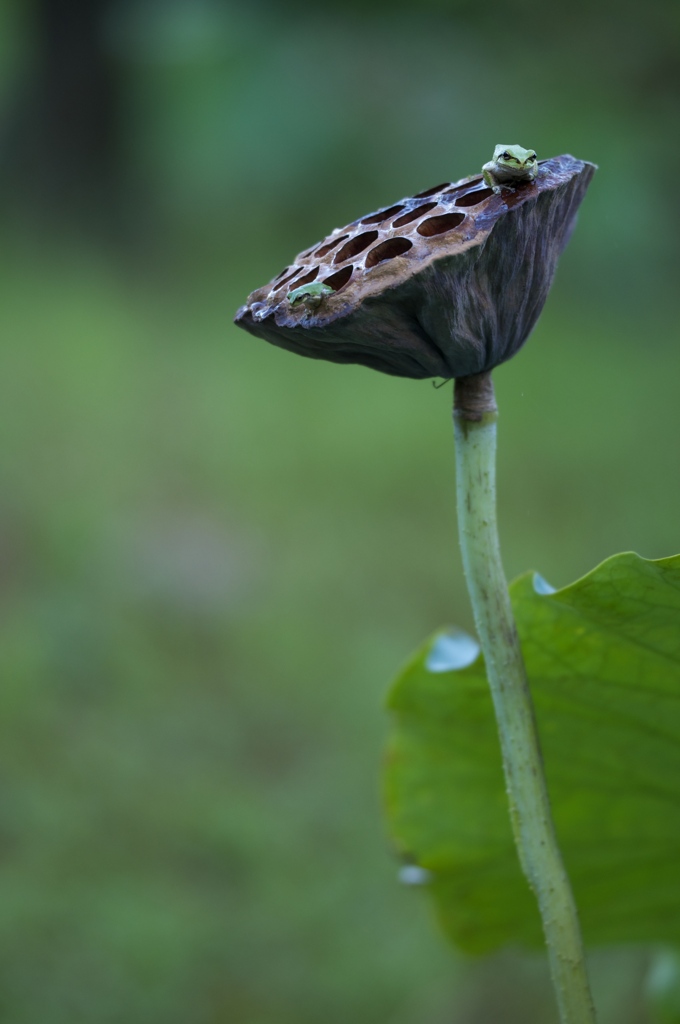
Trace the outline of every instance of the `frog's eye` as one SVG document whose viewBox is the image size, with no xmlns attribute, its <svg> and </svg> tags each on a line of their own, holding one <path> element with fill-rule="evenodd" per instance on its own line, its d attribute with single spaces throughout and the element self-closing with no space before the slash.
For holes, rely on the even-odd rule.
<svg viewBox="0 0 680 1024">
<path fill-rule="evenodd" d="M 501 159 L 508 161 L 515 159 L 512 155 L 512 154 L 507 151 L 506 151 L 502 154 Z"/>
<path fill-rule="evenodd" d="M 536 153 L 530 153 L 527 158 L 529 160 L 536 160 Z"/>
</svg>

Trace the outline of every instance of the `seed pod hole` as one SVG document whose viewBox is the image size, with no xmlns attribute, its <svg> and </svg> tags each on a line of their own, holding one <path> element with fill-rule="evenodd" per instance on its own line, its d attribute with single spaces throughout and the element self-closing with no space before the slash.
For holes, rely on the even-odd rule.
<svg viewBox="0 0 680 1024">
<path fill-rule="evenodd" d="M 317 266 L 312 270 L 308 273 L 301 277 L 296 280 L 295 284 L 296 288 L 302 286 L 311 282 L 315 280 L 318 275 L 319 271 L 319 267 Z"/>
<path fill-rule="evenodd" d="M 378 237 L 378 231 L 372 230 L 373 231 L 364 232 L 350 239 L 337 253 L 333 262 L 337 264 L 353 258 L 374 242 Z"/>
<path fill-rule="evenodd" d="M 360 221 L 361 224 L 380 224 L 392 217 L 404 209 L 404 205 L 396 205 L 365 218 Z"/>
<path fill-rule="evenodd" d="M 366 268 L 369 269 L 380 263 L 404 254 L 411 249 L 413 244 L 409 239 L 401 237 L 397 237 L 388 239 L 373 248 L 368 254 L 365 261 Z"/>
<path fill-rule="evenodd" d="M 294 267 L 292 272 L 285 277 L 275 286 L 274 290 L 278 291 L 286 285 L 288 285 L 296 276 L 302 272 L 302 268 Z"/>
<path fill-rule="evenodd" d="M 424 237 L 431 237 L 442 234 L 451 230 L 459 225 L 465 218 L 465 214 L 459 213 L 450 213 L 428 218 L 418 225 L 417 232 Z"/>
<path fill-rule="evenodd" d="M 437 206 L 437 202 L 432 202 L 423 204 L 413 209 L 395 220 L 392 226 L 395 227 L 400 227 L 412 222 Z"/>
<path fill-rule="evenodd" d="M 352 275 L 354 268 L 353 264 L 340 270 L 323 280 L 323 284 L 330 286 L 336 292 L 346 285 L 349 281 Z"/>
<path fill-rule="evenodd" d="M 443 195 L 443 197 L 456 196 L 462 192 L 470 189 L 478 185 L 482 182 L 482 178 L 480 177 L 471 180 L 447 190 Z"/>
<path fill-rule="evenodd" d="M 456 206 L 469 207 L 477 205 L 492 195 L 494 191 L 490 188 L 482 188 L 465 194 L 459 197 L 455 203 Z"/>
<path fill-rule="evenodd" d="M 415 195 L 414 198 L 425 198 L 434 195 L 450 186 L 450 182 L 446 182 L 422 192 Z"/>
<path fill-rule="evenodd" d="M 346 233 L 331 242 L 321 246 L 315 253 L 315 257 L 322 257 L 326 255 L 334 249 L 338 245 L 349 237 Z"/>
</svg>

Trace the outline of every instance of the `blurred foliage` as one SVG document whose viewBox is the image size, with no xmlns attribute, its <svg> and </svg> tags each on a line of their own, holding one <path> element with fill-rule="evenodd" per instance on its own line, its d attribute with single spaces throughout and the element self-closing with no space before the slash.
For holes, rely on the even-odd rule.
<svg viewBox="0 0 680 1024">
<path fill-rule="evenodd" d="M 303 1024 L 325 1020 L 407 1024 L 554 1021 L 543 963 L 509 954 L 475 966 L 450 958 L 418 897 L 396 887 L 397 863 L 382 835 L 378 789 L 384 683 L 422 636 L 443 620 L 471 626 L 455 537 L 449 390 L 295 358 L 235 331 L 230 317 L 248 293 L 335 225 L 439 181 L 476 171 L 499 140 L 535 146 L 541 155 L 568 151 L 601 164 L 543 318 L 523 353 L 496 374 L 501 413 L 500 515 L 508 573 L 535 567 L 559 586 L 621 547 L 655 558 L 677 551 L 680 484 L 674 451 L 678 377 L 676 132 L 678 92 L 677 6 L 499 4 L 345 4 L 341 7 L 178 0 L 97 3 L 97 54 L 112 85 L 106 144 L 61 133 L 54 125 L 93 123 L 85 64 L 69 48 L 75 16 L 66 0 L 2 0 L 0 7 L 1 351 L 0 572 L 0 851 L 0 1020 L 30 1024 L 125 1021 L 129 1024 Z M 603 1023 L 640 1024 L 644 951 L 598 954 L 595 987 Z M 73 75 L 56 119 L 46 83 L 64 81 L 62 65 Z"/>
</svg>

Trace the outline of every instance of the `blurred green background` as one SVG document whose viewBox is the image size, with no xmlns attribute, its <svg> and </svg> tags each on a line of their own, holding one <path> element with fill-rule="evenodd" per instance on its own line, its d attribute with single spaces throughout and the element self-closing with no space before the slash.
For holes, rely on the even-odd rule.
<svg viewBox="0 0 680 1024">
<path fill-rule="evenodd" d="M 424 0 L 419 4 L 346 1 L 339 5 L 211 0 L 0 0 L 0 353 L 0 1020 L 13 1024 L 527 1024 L 554 1024 L 555 1012 L 542 958 L 512 951 L 475 963 L 445 947 L 423 893 L 402 889 L 381 818 L 379 771 L 387 723 L 381 705 L 389 678 L 427 633 L 448 622 L 471 628 L 455 532 L 450 389 L 295 357 L 236 330 L 230 319 L 245 297 L 331 228 L 416 191 L 478 171 L 499 141 L 535 147 L 541 157 L 569 151 L 600 165 L 543 317 L 523 352 L 495 374 L 500 407 L 500 516 L 507 574 L 535 567 L 555 586 L 566 584 L 618 549 L 658 558 L 680 551 L 678 275 L 680 7 L 676 2 L 546 4 Z M 592 954 L 602 1024 L 643 1024 L 647 950 L 608 950 Z"/>
</svg>

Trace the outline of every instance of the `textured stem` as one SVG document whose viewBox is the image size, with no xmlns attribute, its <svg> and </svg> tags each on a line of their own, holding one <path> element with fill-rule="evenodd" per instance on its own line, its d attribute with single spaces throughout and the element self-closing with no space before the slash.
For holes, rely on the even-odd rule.
<svg viewBox="0 0 680 1024">
<path fill-rule="evenodd" d="M 495 480 L 496 419 L 497 413 L 490 373 L 455 380 L 454 427 L 456 450 L 458 519 L 464 569 L 483 654 L 499 731 L 512 825 L 522 868 L 537 899 L 547 945 L 551 971 L 562 1024 L 595 1024 L 595 1013 L 589 986 L 577 911 L 555 833 L 526 673 L 501 561 L 496 519 Z"/>
</svg>

